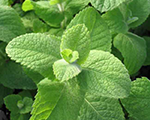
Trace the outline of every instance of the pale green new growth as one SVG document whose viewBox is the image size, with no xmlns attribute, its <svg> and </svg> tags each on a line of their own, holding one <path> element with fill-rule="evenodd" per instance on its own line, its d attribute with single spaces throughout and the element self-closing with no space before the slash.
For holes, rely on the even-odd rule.
<svg viewBox="0 0 150 120">
<path fill-rule="evenodd" d="M 91 49 L 101 50 L 108 51 L 110 52 L 111 50 L 111 41 L 112 41 L 110 32 L 109 31 L 108 27 L 104 20 L 102 19 L 100 15 L 94 8 L 90 7 L 89 7 L 85 9 L 75 16 L 74 18 L 71 22 L 67 27 L 67 29 L 71 28 L 71 27 L 76 25 L 79 24 L 85 24 L 85 25 L 88 29 L 90 33 L 91 39 Z"/>
<path fill-rule="evenodd" d="M 148 79 L 144 77 L 142 78 L 138 78 L 134 81 L 133 81 L 131 85 L 132 85 L 130 95 L 129 97 L 121 100 L 122 103 L 125 108 L 129 114 L 129 116 L 135 118 L 137 120 L 149 120 L 150 118 L 150 95 L 149 97 L 150 93 L 150 83 L 149 79 Z"/>
<path fill-rule="evenodd" d="M 26 12 L 34 9 L 32 4 L 31 1 L 32 0 L 25 0 L 23 4 L 22 5 L 22 10 Z"/>
<path fill-rule="evenodd" d="M 54 73 L 57 79 L 61 81 L 62 81 L 68 80 L 78 75 L 81 71 L 81 69 L 79 65 L 75 63 L 70 63 L 70 64 L 66 62 L 66 61 L 62 59 L 63 60 L 59 60 L 54 63 L 53 67 Z"/>
<path fill-rule="evenodd" d="M 140 69 L 144 62 L 146 58 L 146 44 L 144 39 L 136 35 L 131 33 L 123 34 L 119 33 L 121 34 L 119 34 L 114 38 L 114 42 L 113 42 L 115 47 L 121 52 L 123 57 L 124 57 L 124 63 L 129 72 L 130 76 L 131 75 L 135 73 Z"/>
<path fill-rule="evenodd" d="M 82 63 L 85 61 L 88 56 L 90 49 L 90 37 L 88 29 L 84 26 L 86 25 L 79 25 L 81 24 L 74 26 L 71 28 L 67 30 L 66 31 L 63 35 L 62 38 L 60 47 L 61 51 L 64 51 L 65 49 L 69 49 L 73 51 L 77 51 L 79 54 L 79 60 L 78 58 L 77 63 L 81 64 Z"/>
</svg>

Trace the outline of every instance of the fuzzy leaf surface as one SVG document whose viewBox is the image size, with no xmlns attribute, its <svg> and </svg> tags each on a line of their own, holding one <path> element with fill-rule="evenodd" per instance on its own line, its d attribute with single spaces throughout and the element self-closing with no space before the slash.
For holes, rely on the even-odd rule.
<svg viewBox="0 0 150 120">
<path fill-rule="evenodd" d="M 54 73 L 57 79 L 63 81 L 68 80 L 78 75 L 81 71 L 81 69 L 79 65 L 75 63 L 69 63 L 62 59 L 57 61 L 56 61 L 53 66 Z"/>
<path fill-rule="evenodd" d="M 122 35 L 121 33 L 117 35 L 114 39 L 114 47 L 116 47 L 121 53 L 124 58 L 124 63 L 130 74 L 134 74 L 135 73 L 140 69 L 144 62 L 146 58 L 146 44 L 144 39 L 136 35 L 131 33 L 123 34 Z"/>
<path fill-rule="evenodd" d="M 91 39 L 91 49 L 101 50 L 108 51 L 110 52 L 111 50 L 111 41 L 112 41 L 110 32 L 109 31 L 108 27 L 104 20 L 102 19 L 100 15 L 94 8 L 90 7 L 89 7 L 87 8 L 86 8 L 77 14 L 67 27 L 67 29 L 71 28 L 71 27 L 76 25 L 79 24 L 85 24 L 85 25 L 88 29 L 90 33 Z"/>
<path fill-rule="evenodd" d="M 113 9 L 117 7 L 122 3 L 126 1 L 127 0 L 91 0 L 92 5 L 98 10 L 102 12 L 105 12 Z"/>
<path fill-rule="evenodd" d="M 123 113 L 121 109 L 121 107 L 117 99 L 106 98 L 104 97 L 98 96 L 95 94 L 86 94 L 80 89 L 82 89 L 77 83 L 76 78 L 75 78 L 65 83 L 51 82 L 52 81 L 46 79 L 40 82 L 38 86 L 38 92 L 36 96 L 36 99 L 33 106 L 32 116 L 29 120 L 61 120 L 59 119 L 66 120 L 99 120 L 103 119 L 112 120 L 124 120 Z"/>
<path fill-rule="evenodd" d="M 150 109 L 150 95 L 149 97 L 150 91 L 150 83 L 149 79 L 148 79 L 144 77 L 142 78 L 138 78 L 130 84 L 132 85 L 131 89 L 130 96 L 126 98 L 121 100 L 122 103 L 125 108 L 129 114 L 129 116 L 135 118 L 137 120 L 149 120 L 150 118 L 150 113 L 149 115 Z"/>
<path fill-rule="evenodd" d="M 115 9 L 111 11 L 106 12 L 102 17 L 106 22 L 108 25 L 112 34 L 119 33 L 126 33 L 128 30 L 128 26 L 124 19 L 123 15 L 122 14 L 118 8 Z"/>
<path fill-rule="evenodd" d="M 69 29 L 63 34 L 61 42 L 61 46 L 60 47 L 61 51 L 66 50 L 64 49 L 69 49 L 73 51 L 77 51 L 79 54 L 79 59 L 76 61 L 79 63 L 83 63 L 86 59 L 87 58 L 90 51 L 90 35 L 88 30 L 85 26 L 85 25 L 80 24 L 80 25 L 73 26 L 73 27 Z"/>
<path fill-rule="evenodd" d="M 60 54 L 59 56 L 60 50 L 59 51 L 60 42 L 53 36 L 49 36 L 42 34 L 37 34 L 31 33 L 33 34 L 27 34 L 16 38 L 11 41 L 6 48 L 7 55 L 8 54 L 11 58 L 11 59 L 15 60 L 15 61 L 20 63 L 23 65 L 27 66 L 27 67 L 32 69 L 42 74 L 42 75 L 46 73 L 44 72 L 50 71 L 53 63 L 59 59 L 60 59 Z M 46 74 L 46 77 L 48 77 L 48 74 Z"/>
<path fill-rule="evenodd" d="M 85 80 L 84 84 L 87 84 L 88 93 L 89 91 L 92 95 L 92 93 L 96 93 L 98 95 L 104 96 L 112 98 L 123 98 L 128 96 L 130 92 L 130 82 L 131 84 L 130 78 L 128 74 L 128 72 L 124 65 L 122 64 L 120 60 L 119 60 L 111 54 L 107 52 L 102 51 L 92 50 L 89 55 L 88 58 L 85 63 L 81 65 L 82 69 L 83 69 L 82 74 L 80 74 L 78 78 L 81 80 Z"/>
</svg>

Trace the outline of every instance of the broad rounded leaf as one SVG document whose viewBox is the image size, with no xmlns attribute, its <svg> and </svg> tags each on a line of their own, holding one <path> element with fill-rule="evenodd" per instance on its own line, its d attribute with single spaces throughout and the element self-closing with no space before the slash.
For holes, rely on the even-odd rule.
<svg viewBox="0 0 150 120">
<path fill-rule="evenodd" d="M 131 10 L 132 14 L 132 17 L 137 17 L 138 19 L 138 20 L 134 22 L 131 24 L 130 23 L 130 27 L 136 27 L 143 23 L 147 18 L 149 16 L 150 12 L 150 0 L 133 0 L 128 4 L 128 8 Z"/>
<path fill-rule="evenodd" d="M 120 60 L 119 60 L 111 54 L 107 52 L 102 51 L 92 50 L 90 53 L 88 58 L 85 63 L 81 65 L 81 66 L 83 70 L 81 74 L 79 75 L 78 79 L 80 79 L 80 81 L 85 81 L 80 84 L 83 84 L 83 87 L 87 85 L 88 86 L 87 88 L 89 93 L 95 93 L 98 95 L 114 98 L 123 98 L 128 96 L 130 92 L 130 83 L 131 83 L 129 75 L 127 70 Z"/>
<path fill-rule="evenodd" d="M 60 42 L 57 38 L 53 36 L 49 36 L 42 34 L 35 34 L 31 33 L 33 34 L 27 34 L 16 38 L 11 41 L 6 48 L 7 55 L 8 54 L 11 58 L 11 59 L 15 60 L 23 65 L 24 65 L 42 74 L 42 75 L 47 71 L 49 71 L 52 66 L 53 63 L 59 59 L 60 59 L 60 52 L 59 50 Z M 47 75 L 46 76 L 47 78 Z"/>
<path fill-rule="evenodd" d="M 14 113 L 19 113 L 20 109 L 18 108 L 17 103 L 19 100 L 22 100 L 22 97 L 19 95 L 11 94 L 13 95 L 10 95 L 4 98 L 4 102 L 7 108 L 8 109 L 10 109 L 8 110 Z"/>
<path fill-rule="evenodd" d="M 81 69 L 79 65 L 75 63 L 70 63 L 70 64 L 64 60 L 62 59 L 63 60 L 59 60 L 54 63 L 53 67 L 54 73 L 57 79 L 63 81 L 68 80 L 78 75 L 81 71 Z"/>
<path fill-rule="evenodd" d="M 98 10 L 102 12 L 108 11 L 113 9 L 117 7 L 122 3 L 126 1 L 127 0 L 91 0 L 92 5 Z"/>
<path fill-rule="evenodd" d="M 126 23 L 124 18 L 122 14 L 118 8 L 115 9 L 111 11 L 109 11 L 102 15 L 102 18 L 105 20 L 109 27 L 112 34 L 119 33 L 126 33 L 128 31 L 128 27 L 127 23 Z"/>
<path fill-rule="evenodd" d="M 150 101 L 149 103 L 150 99 L 150 82 L 147 78 L 143 77 L 144 78 L 138 78 L 134 81 L 133 81 L 131 85 L 132 85 L 131 89 L 130 96 L 124 99 L 121 99 L 121 101 L 123 105 L 129 114 L 129 116 L 130 116 L 136 119 L 137 120 L 149 120 L 150 118 Z"/>
<path fill-rule="evenodd" d="M 124 57 L 124 63 L 126 67 L 131 75 L 135 73 L 140 69 L 144 62 L 146 58 L 146 44 L 144 39 L 136 35 L 131 33 L 123 34 L 119 33 L 121 34 L 119 34 L 114 38 L 114 42 L 113 42 L 115 47 L 121 52 L 123 57 Z"/>
<path fill-rule="evenodd" d="M 63 34 L 60 48 L 61 50 L 62 51 L 66 49 L 69 49 L 73 51 L 77 51 L 79 54 L 79 59 L 76 61 L 81 64 L 82 63 L 85 61 L 88 56 L 88 55 L 90 51 L 90 37 L 88 29 L 84 26 L 86 25 L 79 24 L 79 25 L 74 26 L 71 28 L 67 30 L 65 30 L 67 31 Z"/>
<path fill-rule="evenodd" d="M 44 120 L 42 119 L 49 120 L 102 120 L 100 119 L 107 120 L 124 120 L 123 112 L 118 100 L 99 96 L 93 93 L 94 94 L 86 94 L 81 90 L 82 88 L 77 83 L 76 79 L 69 80 L 68 82 L 64 83 L 54 82 L 50 82 L 52 81 L 46 79 L 42 81 L 41 81 L 38 86 L 38 92 L 35 100 L 33 106 L 32 116 L 31 116 L 30 120 Z"/>
<path fill-rule="evenodd" d="M 110 52 L 111 50 L 111 43 L 112 41 L 110 32 L 107 25 L 103 19 L 102 19 L 100 15 L 94 8 L 90 7 L 89 7 L 85 9 L 75 16 L 73 20 L 71 22 L 67 27 L 67 29 L 72 28 L 70 27 L 74 26 L 78 24 L 85 24 L 85 25 L 88 29 L 90 33 L 91 39 L 91 49 L 101 50 L 108 51 Z"/>
<path fill-rule="evenodd" d="M 63 13 L 59 11 L 59 10 L 57 6 L 58 5 L 51 5 L 50 6 L 49 1 L 40 1 L 38 2 L 32 2 L 32 4 L 36 14 L 42 19 L 49 25 L 55 27 L 59 27 L 60 25 L 60 24 L 64 18 Z"/>
<path fill-rule="evenodd" d="M 17 14 L 15 10 L 10 7 L 6 6 L 1 6 L 0 4 L 0 40 L 5 42 L 9 42 L 10 41 L 14 38 L 25 33 L 25 29 L 20 19 L 18 14 Z"/>
</svg>

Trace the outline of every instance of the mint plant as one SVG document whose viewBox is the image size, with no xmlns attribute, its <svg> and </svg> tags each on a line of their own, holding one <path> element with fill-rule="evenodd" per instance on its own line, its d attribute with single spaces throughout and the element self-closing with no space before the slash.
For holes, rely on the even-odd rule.
<svg viewBox="0 0 150 120">
<path fill-rule="evenodd" d="M 13 120 L 150 120 L 150 106 L 149 91 L 150 85 L 149 76 L 144 76 L 141 72 L 145 66 L 149 68 L 150 62 L 149 48 L 150 44 L 150 31 L 149 27 L 150 19 L 150 0 L 91 0 L 22 0 L 18 1 L 14 0 L 1 0 L 0 3 L 0 85 L 0 108 L 9 110 L 8 119 Z"/>
</svg>

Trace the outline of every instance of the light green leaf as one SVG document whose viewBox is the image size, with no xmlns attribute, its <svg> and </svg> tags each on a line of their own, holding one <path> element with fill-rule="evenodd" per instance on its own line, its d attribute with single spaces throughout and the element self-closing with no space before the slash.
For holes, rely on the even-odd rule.
<svg viewBox="0 0 150 120">
<path fill-rule="evenodd" d="M 31 33 L 33 34 L 27 34 L 16 38 L 11 41 L 6 48 L 7 55 L 8 54 L 11 58 L 11 59 L 15 60 L 23 65 L 27 66 L 27 67 L 32 69 L 40 73 L 46 77 L 48 77 L 49 74 L 46 74 L 45 76 L 45 72 L 50 71 L 51 68 L 53 63 L 59 59 L 61 58 L 59 53 L 60 53 L 59 49 L 60 43 L 61 42 L 57 40 L 56 37 L 52 36 L 48 36 L 43 34 L 35 34 Z"/>
<path fill-rule="evenodd" d="M 146 42 L 146 47 L 147 45 L 146 49 L 147 47 L 146 51 L 147 49 L 147 55 L 146 59 L 144 63 L 144 65 L 150 65 L 150 37 L 144 37 L 144 38 Z"/>
<path fill-rule="evenodd" d="M 32 2 L 32 4 L 34 7 L 35 13 L 49 25 L 55 27 L 60 27 L 61 24 L 60 24 L 64 18 L 63 13 L 59 11 L 58 7 L 56 6 L 58 5 L 52 5 L 52 7 L 49 3 L 49 1 L 41 1 L 37 2 Z"/>
<path fill-rule="evenodd" d="M 150 95 L 149 97 L 150 91 L 150 82 L 147 78 L 143 77 L 144 78 L 138 78 L 134 81 L 133 81 L 131 85 L 132 85 L 131 89 L 130 96 L 124 99 L 121 99 L 121 101 L 123 105 L 129 114 L 129 116 L 135 118 L 137 120 L 149 120 L 150 118 L 150 113 L 149 115 L 150 109 Z"/>
<path fill-rule="evenodd" d="M 0 0 L 0 5 L 4 5 L 8 6 L 9 4 L 8 0 Z"/>
<path fill-rule="evenodd" d="M 25 0 L 22 5 L 22 10 L 26 12 L 32 10 L 33 10 L 33 6 L 31 2 L 31 0 Z"/>
<path fill-rule="evenodd" d="M 127 0 L 91 0 L 92 5 L 98 10 L 102 12 L 105 12 L 113 9 L 117 7 L 122 3 L 126 1 Z"/>
<path fill-rule="evenodd" d="M 124 58 L 124 63 L 129 72 L 130 76 L 131 75 L 135 73 L 140 69 L 144 62 L 146 58 L 146 45 L 145 40 L 140 37 L 136 35 L 131 33 L 123 34 L 122 35 L 121 33 L 117 35 L 114 39 L 114 47 L 116 47 L 121 53 Z"/>
<path fill-rule="evenodd" d="M 69 63 L 73 63 L 74 62 L 78 59 L 79 59 L 79 53 L 77 51 L 73 51 L 69 49 L 66 49 L 62 51 L 61 54 L 64 60 Z"/>
<path fill-rule="evenodd" d="M 24 97 L 22 101 L 23 105 L 20 110 L 20 114 L 25 114 L 30 112 L 32 108 L 33 101 L 32 98 L 26 97 Z M 19 102 L 19 101 L 18 100 L 18 102 Z"/>
<path fill-rule="evenodd" d="M 53 5 L 61 3 L 67 0 L 50 0 L 50 5 Z"/>
<path fill-rule="evenodd" d="M 84 26 L 86 25 L 80 24 L 75 26 L 74 26 L 71 28 L 67 30 L 66 31 L 63 35 L 62 37 L 61 46 L 60 45 L 61 51 L 62 51 L 66 49 L 69 49 L 73 51 L 77 51 L 79 54 L 79 59 L 76 61 L 80 64 L 84 62 L 88 56 L 90 49 L 90 37 L 88 29 Z"/>
<path fill-rule="evenodd" d="M 1 6 L 0 4 L 0 37 L 1 35 L 0 39 L 1 41 L 8 42 L 12 40 L 14 38 L 25 33 L 25 29 L 20 19 L 18 14 L 17 14 L 15 10 L 10 7 L 6 6 Z"/>
<path fill-rule="evenodd" d="M 79 24 L 85 24 L 85 25 L 88 29 L 90 33 L 91 39 L 91 49 L 101 50 L 108 51 L 110 52 L 111 50 L 111 44 L 112 40 L 111 39 L 111 35 L 109 31 L 108 27 L 104 20 L 102 19 L 100 15 L 94 8 L 90 7 L 87 8 L 82 11 L 77 15 L 75 17 L 67 27 L 67 29 L 71 28 L 71 27 L 76 25 Z"/>
<path fill-rule="evenodd" d="M 0 108 L 3 103 L 3 98 L 12 93 L 13 93 L 13 90 L 5 87 L 1 84 L 0 85 Z"/>
<path fill-rule="evenodd" d="M 130 27 L 136 27 L 140 25 L 146 20 L 150 13 L 150 0 L 133 0 L 128 4 L 128 8 L 131 10 L 132 14 L 131 13 L 132 17 L 137 17 L 138 19 L 138 20 L 134 22 L 131 24 L 130 23 Z"/>
<path fill-rule="evenodd" d="M 25 73 L 20 65 L 15 63 L 12 61 L 11 61 L 7 58 L 3 63 L 2 67 L 1 65 L 0 67 L 1 71 L 0 72 L 0 83 L 7 87 L 14 89 L 36 89 L 36 85 L 35 84 Z"/>
<path fill-rule="evenodd" d="M 81 71 L 81 70 L 80 66 L 75 63 L 70 63 L 70 64 L 64 60 L 62 59 L 63 60 L 59 60 L 54 63 L 53 67 L 54 73 L 57 79 L 63 81 L 68 80 L 78 75 Z"/>
<path fill-rule="evenodd" d="M 73 79 L 68 82 L 64 83 L 52 82 L 50 80 L 44 79 L 46 80 L 41 81 L 38 86 L 38 92 L 33 106 L 32 117 L 31 116 L 30 120 L 79 120 L 102 120 L 100 119 L 107 120 L 124 120 L 123 112 L 118 100 L 116 99 L 112 99 L 99 96 L 93 93 L 94 94 L 86 94 L 79 88 L 81 88 L 77 83 L 76 79 Z"/>
<path fill-rule="evenodd" d="M 65 0 L 67 1 L 63 3 L 64 9 L 65 14 L 68 14 L 72 16 L 73 18 L 73 15 L 77 13 L 85 7 L 87 6 L 90 1 L 91 0 Z"/>
<path fill-rule="evenodd" d="M 19 113 L 20 110 L 18 106 L 17 105 L 18 101 L 23 99 L 22 98 L 20 95 L 11 94 L 13 95 L 10 95 L 4 98 L 4 102 L 8 110 L 9 108 L 9 111 L 12 111 L 14 113 Z"/>
<path fill-rule="evenodd" d="M 125 67 L 121 62 L 120 60 L 119 60 L 111 54 L 107 52 L 102 51 L 92 50 L 90 53 L 88 58 L 85 63 L 81 65 L 81 66 L 83 70 L 81 74 L 80 74 L 78 78 L 80 81 L 84 81 L 83 83 L 83 87 L 85 83 L 88 87 L 87 88 L 89 93 L 94 93 L 101 96 L 104 96 L 112 98 L 123 98 L 128 96 L 130 92 L 130 86 L 131 80 L 130 82 L 130 77 L 128 74 L 128 72 Z"/>
<path fill-rule="evenodd" d="M 112 34 L 119 33 L 126 33 L 128 30 L 128 26 L 124 19 L 123 15 L 122 14 L 118 8 L 115 9 L 111 11 L 105 12 L 107 13 L 103 14 L 102 18 L 105 20 L 109 27 Z"/>
</svg>

